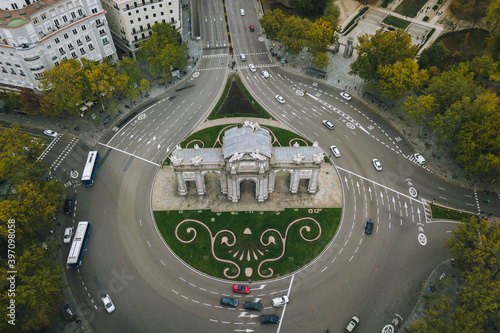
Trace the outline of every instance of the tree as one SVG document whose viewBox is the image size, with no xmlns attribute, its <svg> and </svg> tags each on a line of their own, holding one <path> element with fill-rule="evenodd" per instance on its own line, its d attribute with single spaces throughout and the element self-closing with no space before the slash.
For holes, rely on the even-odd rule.
<svg viewBox="0 0 500 333">
<path fill-rule="evenodd" d="M 301 52 L 306 44 L 306 31 L 308 30 L 310 23 L 308 20 L 304 19 L 295 16 L 291 16 L 286 19 L 283 27 L 278 36 L 284 46 L 290 54 L 295 55 Z"/>
<path fill-rule="evenodd" d="M 19 321 L 23 330 L 38 330 L 49 325 L 52 317 L 59 312 L 59 305 L 63 299 L 62 293 L 59 291 L 63 288 L 62 277 L 62 269 L 57 263 L 55 256 L 54 244 L 52 243 L 47 250 L 40 244 L 35 244 L 28 249 L 19 257 L 17 266 L 19 267 L 18 272 L 19 283 L 16 287 L 17 295 L 16 300 L 23 309 L 22 316 L 22 320 Z"/>
<path fill-rule="evenodd" d="M 356 75 L 365 80 L 378 80 L 378 67 L 386 65 L 401 62 L 408 58 L 413 60 L 419 47 L 411 44 L 411 36 L 399 29 L 395 31 L 385 31 L 379 30 L 373 35 L 364 34 L 358 37 L 358 57 L 350 66 L 350 75 Z"/>
<path fill-rule="evenodd" d="M 319 52 L 314 55 L 311 61 L 314 67 L 320 69 L 324 69 L 329 66 L 330 61 L 327 53 L 326 51 L 324 52 Z"/>
<path fill-rule="evenodd" d="M 327 5 L 333 1 L 331 0 L 289 0 L 289 5 L 297 10 L 300 15 L 308 16 L 313 15 L 318 15 L 323 13 Z"/>
<path fill-rule="evenodd" d="M 274 9 L 276 10 L 266 12 L 259 20 L 262 29 L 264 34 L 268 39 L 275 40 L 278 36 L 283 28 L 286 18 L 283 12 L 279 9 Z"/>
<path fill-rule="evenodd" d="M 419 71 L 417 63 L 412 59 L 406 58 L 403 62 L 399 62 L 395 64 L 388 64 L 379 66 L 377 74 L 379 78 L 377 84 L 378 89 L 382 91 L 382 94 L 392 100 L 398 99 L 404 96 L 409 89 L 417 90 L 427 81 L 428 76 L 426 70 Z"/>
<path fill-rule="evenodd" d="M 149 90 L 150 86 L 150 82 L 148 80 L 144 79 L 142 79 L 140 83 L 140 91 L 143 92 L 147 92 Z"/>
<path fill-rule="evenodd" d="M 16 93 L 12 92 L 7 92 L 5 97 L 5 94 L 3 98 L 5 105 L 5 107 L 7 111 L 20 110 L 21 108 L 20 95 Z"/>
<path fill-rule="evenodd" d="M 45 71 L 44 76 L 41 81 L 41 89 L 47 91 L 44 98 L 54 106 L 52 113 L 46 115 L 57 115 L 61 113 L 65 110 L 69 112 L 78 114 L 80 111 L 78 107 L 86 98 L 89 94 L 89 88 L 85 77 L 82 70 L 82 63 L 78 60 L 72 59 L 62 61 L 60 65 L 55 67 L 50 70 Z"/>
<path fill-rule="evenodd" d="M 145 79 L 144 78 L 144 75 L 139 68 L 136 60 L 132 58 L 128 57 L 124 57 L 119 63 L 118 68 L 118 72 L 121 73 L 125 73 L 129 78 L 131 83 L 140 84 L 141 80 Z"/>
<path fill-rule="evenodd" d="M 439 41 L 440 42 L 434 43 L 430 46 L 422 51 L 418 58 L 418 64 L 420 68 L 424 69 L 428 69 L 433 66 L 438 67 L 442 72 L 443 68 L 444 62 L 449 53 L 449 51 L 443 42 Z"/>
<path fill-rule="evenodd" d="M 40 110 L 42 97 L 33 90 L 31 89 L 26 88 L 22 88 L 21 91 L 20 98 L 21 106 L 22 104 L 21 111 L 33 115 L 39 114 Z"/>
<path fill-rule="evenodd" d="M 334 29 L 337 29 L 339 25 L 340 10 L 339 9 L 336 5 L 331 5 L 333 6 L 330 6 L 325 10 L 323 19 L 329 22 Z"/>
<path fill-rule="evenodd" d="M 151 70 L 156 75 L 161 75 L 166 80 L 171 79 L 171 73 L 173 69 L 184 68 L 187 64 L 187 46 L 181 42 L 181 37 L 175 26 L 168 23 L 155 23 L 152 28 L 152 34 L 146 41 L 139 43 L 140 50 L 138 54 L 140 59 L 146 59 Z"/>
<path fill-rule="evenodd" d="M 486 11 L 486 16 L 488 24 L 491 28 L 490 32 L 493 36 L 498 37 L 498 34 L 497 29 L 500 25 L 500 0 L 492 0 L 489 5 Z"/>
<path fill-rule="evenodd" d="M 306 45 L 310 48 L 310 52 L 314 55 L 318 53 L 326 52 L 327 47 L 335 42 L 336 39 L 334 35 L 335 30 L 331 23 L 320 18 L 314 22 L 310 24 L 305 34 L 305 38 L 307 39 Z"/>
<path fill-rule="evenodd" d="M 474 78 L 476 82 L 480 84 L 485 85 L 492 81 L 500 81 L 500 74 L 498 70 L 498 62 L 496 62 L 488 55 L 484 55 L 480 57 L 474 57 L 473 60 L 467 63 L 469 70 L 475 74 Z"/>
</svg>

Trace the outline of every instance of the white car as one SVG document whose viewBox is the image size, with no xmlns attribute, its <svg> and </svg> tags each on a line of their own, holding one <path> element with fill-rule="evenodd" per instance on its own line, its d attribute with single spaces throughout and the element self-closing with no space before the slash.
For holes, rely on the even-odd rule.
<svg viewBox="0 0 500 333">
<path fill-rule="evenodd" d="M 70 243 L 71 241 L 72 236 L 73 232 L 73 228 L 71 227 L 65 229 L 63 240 L 64 243 Z"/>
<path fill-rule="evenodd" d="M 112 313 L 115 309 L 115 307 L 109 295 L 108 294 L 104 295 L 106 296 L 101 298 L 104 304 L 104 306 L 105 308 L 108 313 Z"/>
<path fill-rule="evenodd" d="M 274 307 L 278 307 L 283 306 L 289 302 L 289 297 L 287 296 L 283 296 L 279 297 L 272 299 L 272 306 Z"/>
<path fill-rule="evenodd" d="M 244 9 L 240 9 L 240 15 L 243 16 L 245 15 L 245 13 Z"/>
<path fill-rule="evenodd" d="M 332 130 L 334 129 L 334 125 L 331 122 L 327 120 L 323 120 L 322 123 L 325 126 L 329 129 Z"/>
<path fill-rule="evenodd" d="M 269 73 L 267 71 L 263 70 L 262 73 L 263 78 L 267 78 L 266 79 L 270 77 Z"/>
<path fill-rule="evenodd" d="M 54 131 L 47 129 L 48 130 L 44 130 L 44 134 L 48 136 L 56 138 L 58 135 L 58 133 Z"/>
<path fill-rule="evenodd" d="M 425 159 L 421 154 L 417 153 L 413 154 L 413 156 L 415 160 L 418 164 L 423 165 L 426 163 Z"/>
<path fill-rule="evenodd" d="M 379 160 L 377 159 L 373 159 L 372 162 L 374 166 L 377 171 L 381 171 L 382 170 L 382 166 Z"/>
<path fill-rule="evenodd" d="M 346 333 L 351 333 L 354 329 L 359 323 L 359 318 L 357 316 L 353 316 L 350 321 L 348 325 L 345 330 Z"/>
<path fill-rule="evenodd" d="M 342 97 L 347 100 L 351 100 L 352 98 L 349 94 L 345 92 L 342 92 L 340 93 L 341 97 Z"/>
<path fill-rule="evenodd" d="M 330 148 L 334 156 L 337 157 L 337 158 L 341 156 L 341 154 L 338 148 L 334 145 L 333 144 Z"/>
<path fill-rule="evenodd" d="M 276 95 L 275 97 L 278 102 L 282 104 L 286 103 L 285 102 L 285 99 L 280 95 Z"/>
<path fill-rule="evenodd" d="M 251 72 L 256 72 L 256 68 L 253 64 L 249 64 L 249 68 Z"/>
</svg>

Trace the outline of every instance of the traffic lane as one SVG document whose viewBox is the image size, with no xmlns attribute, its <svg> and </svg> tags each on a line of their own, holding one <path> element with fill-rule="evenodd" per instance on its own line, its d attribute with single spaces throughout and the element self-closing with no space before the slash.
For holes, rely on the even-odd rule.
<svg viewBox="0 0 500 333">
<path fill-rule="evenodd" d="M 202 21 L 203 41 L 203 46 L 208 48 L 211 47 L 227 46 L 227 35 L 225 32 L 225 20 L 223 16 L 223 12 L 222 5 L 219 1 L 202 1 L 202 6 L 203 8 L 201 17 Z"/>
</svg>

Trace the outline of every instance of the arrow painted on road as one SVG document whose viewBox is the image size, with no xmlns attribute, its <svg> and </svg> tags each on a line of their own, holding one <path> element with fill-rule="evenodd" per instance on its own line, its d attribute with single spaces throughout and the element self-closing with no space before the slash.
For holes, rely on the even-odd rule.
<svg viewBox="0 0 500 333">
<path fill-rule="evenodd" d="M 369 187 L 370 201 L 372 201 L 372 192 L 371 194 L 372 191 L 370 187 Z"/>
<path fill-rule="evenodd" d="M 254 314 L 247 315 L 247 312 L 243 312 L 237 317 L 241 317 L 252 318 L 260 316 L 258 315 L 252 315 Z"/>
<path fill-rule="evenodd" d="M 250 329 L 236 329 L 233 331 L 238 332 L 246 332 L 251 333 L 249 332 L 254 332 L 254 330 Z"/>
<path fill-rule="evenodd" d="M 345 183 L 348 190 L 349 190 L 348 181 L 346 177 L 345 178 Z"/>
<path fill-rule="evenodd" d="M 258 288 L 251 288 L 251 290 L 261 290 L 266 286 L 268 285 L 265 284 L 260 285 Z"/>
<path fill-rule="evenodd" d="M 383 197 L 383 193 L 381 191 L 380 196 L 382 201 L 382 205 L 384 205 Z"/>
<path fill-rule="evenodd" d="M 404 205 L 405 208 L 406 216 L 408 216 L 408 213 L 406 201 Z"/>
<path fill-rule="evenodd" d="M 394 208 L 395 211 L 396 209 L 395 200 L 393 196 L 392 200 Z"/>
<path fill-rule="evenodd" d="M 417 208 L 417 214 L 419 222 L 421 222 L 420 210 L 421 209 Z"/>
<path fill-rule="evenodd" d="M 356 185 L 357 183 L 358 194 L 360 194 L 359 184 L 357 181 Z"/>
</svg>

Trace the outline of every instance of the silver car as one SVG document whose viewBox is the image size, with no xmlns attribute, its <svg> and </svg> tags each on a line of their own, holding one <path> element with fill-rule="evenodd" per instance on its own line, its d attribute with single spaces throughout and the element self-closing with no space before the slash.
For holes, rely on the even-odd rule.
<svg viewBox="0 0 500 333">
<path fill-rule="evenodd" d="M 249 68 L 251 72 L 256 72 L 256 68 L 253 64 L 249 64 Z"/>
<path fill-rule="evenodd" d="M 63 240 L 64 243 L 70 243 L 71 241 L 72 236 L 73 232 L 73 228 L 71 227 L 65 229 Z"/>
<path fill-rule="evenodd" d="M 270 77 L 269 73 L 267 71 L 263 70 L 262 73 L 263 78 L 267 79 L 268 78 Z"/>
<path fill-rule="evenodd" d="M 372 162 L 374 166 L 377 171 L 381 171 L 382 170 L 382 166 L 379 160 L 377 159 L 373 159 Z"/>
<path fill-rule="evenodd" d="M 337 158 L 341 156 L 341 154 L 338 148 L 334 145 L 333 144 L 330 148 L 334 156 L 337 157 Z"/>
</svg>

